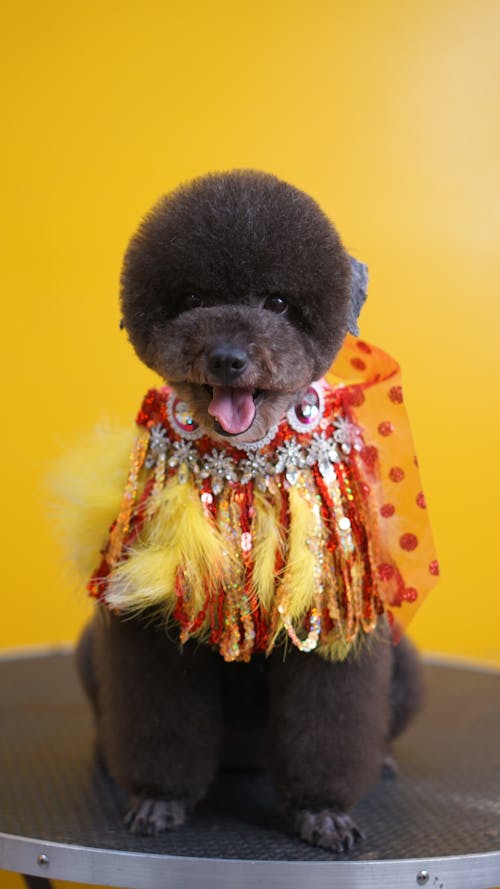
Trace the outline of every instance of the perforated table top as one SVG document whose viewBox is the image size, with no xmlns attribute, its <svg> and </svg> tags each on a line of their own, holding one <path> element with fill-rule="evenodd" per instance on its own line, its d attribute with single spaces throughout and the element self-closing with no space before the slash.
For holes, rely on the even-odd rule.
<svg viewBox="0 0 500 889">
<path fill-rule="evenodd" d="M 368 837 L 351 856 L 338 856 L 310 847 L 285 833 L 267 772 L 225 773 L 219 775 L 208 798 L 180 831 L 152 838 L 132 837 L 121 826 L 126 798 L 94 764 L 92 718 L 76 679 L 71 656 L 63 654 L 0 662 L 0 867 L 29 874 L 143 889 L 155 887 L 296 887 L 366 887 L 428 885 L 437 889 L 452 886 L 483 889 L 500 885 L 500 675 L 440 666 L 427 667 L 428 698 L 426 708 L 394 748 L 400 768 L 399 779 L 382 781 L 358 806 L 354 815 Z"/>
</svg>

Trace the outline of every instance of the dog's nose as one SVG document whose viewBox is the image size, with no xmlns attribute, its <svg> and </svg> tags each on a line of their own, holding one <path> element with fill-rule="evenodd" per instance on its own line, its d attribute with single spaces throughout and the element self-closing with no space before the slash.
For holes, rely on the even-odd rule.
<svg viewBox="0 0 500 889">
<path fill-rule="evenodd" d="M 225 383 L 229 383 L 239 377 L 243 372 L 247 366 L 249 358 L 247 354 L 243 349 L 233 346 L 222 345 L 212 349 L 208 356 L 208 366 L 209 370 L 216 378 Z"/>
</svg>

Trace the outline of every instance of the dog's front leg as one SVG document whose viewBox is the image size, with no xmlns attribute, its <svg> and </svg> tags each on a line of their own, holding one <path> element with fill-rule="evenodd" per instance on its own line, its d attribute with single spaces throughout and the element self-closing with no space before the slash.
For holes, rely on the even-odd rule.
<svg viewBox="0 0 500 889">
<path fill-rule="evenodd" d="M 205 793 L 216 769 L 220 734 L 219 665 L 215 657 L 206 647 L 189 644 L 182 649 L 168 638 L 164 630 L 139 618 L 125 620 L 108 613 L 99 613 L 94 623 L 92 654 L 95 679 L 99 746 L 104 763 L 112 776 L 130 795 L 131 807 L 125 822 L 132 832 L 151 834 L 177 827 L 185 821 L 186 813 Z"/>
<path fill-rule="evenodd" d="M 272 754 L 274 782 L 292 830 L 306 842 L 339 852 L 350 850 L 362 835 L 349 814 L 350 809 L 379 777 L 386 749 L 390 717 L 389 699 L 392 656 L 390 646 L 384 633 L 369 640 L 358 654 L 341 663 L 331 663 L 316 655 L 291 651 L 285 661 L 278 651 L 272 658 L 270 676 Z"/>
</svg>

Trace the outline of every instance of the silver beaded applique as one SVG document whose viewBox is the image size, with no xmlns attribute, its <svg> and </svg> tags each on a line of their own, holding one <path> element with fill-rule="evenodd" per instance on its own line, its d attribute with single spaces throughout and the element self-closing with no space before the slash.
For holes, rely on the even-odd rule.
<svg viewBox="0 0 500 889">
<path fill-rule="evenodd" d="M 206 454 L 201 460 L 200 469 L 200 474 L 202 479 L 210 478 L 211 487 L 214 494 L 220 494 L 224 488 L 226 482 L 234 483 L 239 481 L 237 470 L 237 464 L 230 455 L 223 451 L 219 451 L 214 448 L 210 454 Z"/>
<path fill-rule="evenodd" d="M 334 475 L 334 465 L 349 458 L 352 451 L 359 452 L 363 446 L 361 429 L 345 417 L 339 415 L 333 419 L 334 434 L 329 436 L 325 431 L 314 432 L 308 442 L 302 443 L 294 436 L 289 437 L 270 454 L 247 452 L 247 456 L 238 460 L 225 450 L 214 447 L 211 451 L 201 454 L 193 439 L 193 432 L 183 433 L 173 424 L 174 431 L 181 436 L 181 440 L 171 441 L 168 437 L 168 429 L 159 423 L 150 428 L 149 447 L 145 463 L 148 469 L 155 467 L 160 455 L 170 469 L 178 469 L 184 481 L 190 472 L 200 482 L 209 479 L 214 495 L 220 494 L 227 483 L 246 484 L 252 480 L 257 489 L 264 492 L 273 476 L 284 475 L 289 486 L 296 484 L 303 469 L 316 466 L 326 482 L 332 482 Z"/>
<path fill-rule="evenodd" d="M 341 450 L 344 455 L 349 455 L 353 449 L 357 451 L 361 451 L 363 446 L 363 441 L 359 427 L 352 423 L 347 418 L 340 416 L 336 416 L 333 421 L 334 430 L 333 437 L 335 442 L 339 444 Z"/>
</svg>

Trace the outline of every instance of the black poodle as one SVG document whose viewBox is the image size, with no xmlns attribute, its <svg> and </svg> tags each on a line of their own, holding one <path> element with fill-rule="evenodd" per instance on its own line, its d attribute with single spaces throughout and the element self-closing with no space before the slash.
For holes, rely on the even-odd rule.
<svg viewBox="0 0 500 889">
<path fill-rule="evenodd" d="M 135 451 L 125 494 L 136 506 L 123 505 L 94 581 L 102 602 L 80 642 L 78 659 L 81 677 L 95 708 L 100 754 L 111 775 L 131 796 L 127 822 L 132 832 L 153 833 L 181 826 L 189 809 L 203 797 L 219 765 L 269 765 L 289 828 L 305 841 L 338 852 L 351 849 L 362 836 L 348 812 L 380 775 L 390 740 L 407 724 L 421 698 L 418 659 L 407 641 L 393 648 L 383 608 L 372 610 L 352 645 L 323 652 L 318 642 L 320 620 L 326 620 L 331 634 L 349 595 L 338 592 L 338 617 L 316 606 L 306 609 L 297 624 L 284 617 L 284 591 L 277 609 L 268 601 L 260 627 L 251 591 L 245 587 L 246 612 L 233 585 L 225 587 L 234 620 L 214 617 L 204 637 L 195 634 L 214 606 L 209 588 L 205 605 L 188 613 L 196 580 L 189 581 L 192 562 L 176 578 L 168 620 L 160 619 L 151 599 L 122 613 L 119 597 L 101 595 L 116 566 L 121 570 L 135 544 L 161 546 L 147 531 L 148 499 L 170 473 L 178 472 L 176 496 L 183 496 L 181 472 L 192 474 L 194 488 L 197 484 L 207 521 L 224 523 L 214 504 L 228 486 L 236 489 L 235 463 L 225 463 L 219 474 L 202 468 L 222 453 L 245 458 L 248 476 L 238 476 L 238 508 L 244 566 L 248 569 L 255 507 L 245 500 L 255 488 L 262 501 L 274 488 L 284 511 L 276 519 L 278 545 L 270 573 L 285 576 L 287 510 L 301 509 L 291 490 L 302 483 L 301 498 L 318 512 L 309 483 L 300 482 L 301 467 L 308 472 L 305 431 L 309 420 L 323 410 L 311 386 L 327 372 L 355 320 L 356 270 L 330 221 L 308 195 L 270 175 L 247 170 L 201 177 L 160 200 L 139 227 L 126 252 L 121 282 L 122 323 L 139 357 L 169 384 L 164 405 L 158 392 L 149 393 L 137 423 L 153 437 Z M 294 410 L 292 425 L 304 456 L 292 463 L 282 459 L 274 477 L 262 462 L 277 435 L 283 453 L 292 453 L 282 425 Z M 313 468 L 319 491 L 326 490 L 337 465 L 325 420 L 314 439 L 331 457 L 326 470 Z M 324 555 L 319 531 L 307 538 L 315 567 Z M 181 432 L 166 453 L 164 432 L 169 423 Z M 344 515 L 343 533 L 365 533 Z M 325 555 L 335 566 L 340 536 Z M 176 542 L 176 528 L 164 527 L 166 539 Z M 150 466 L 149 481 L 140 479 Z M 184 506 L 175 521 L 183 522 Z"/>
</svg>

